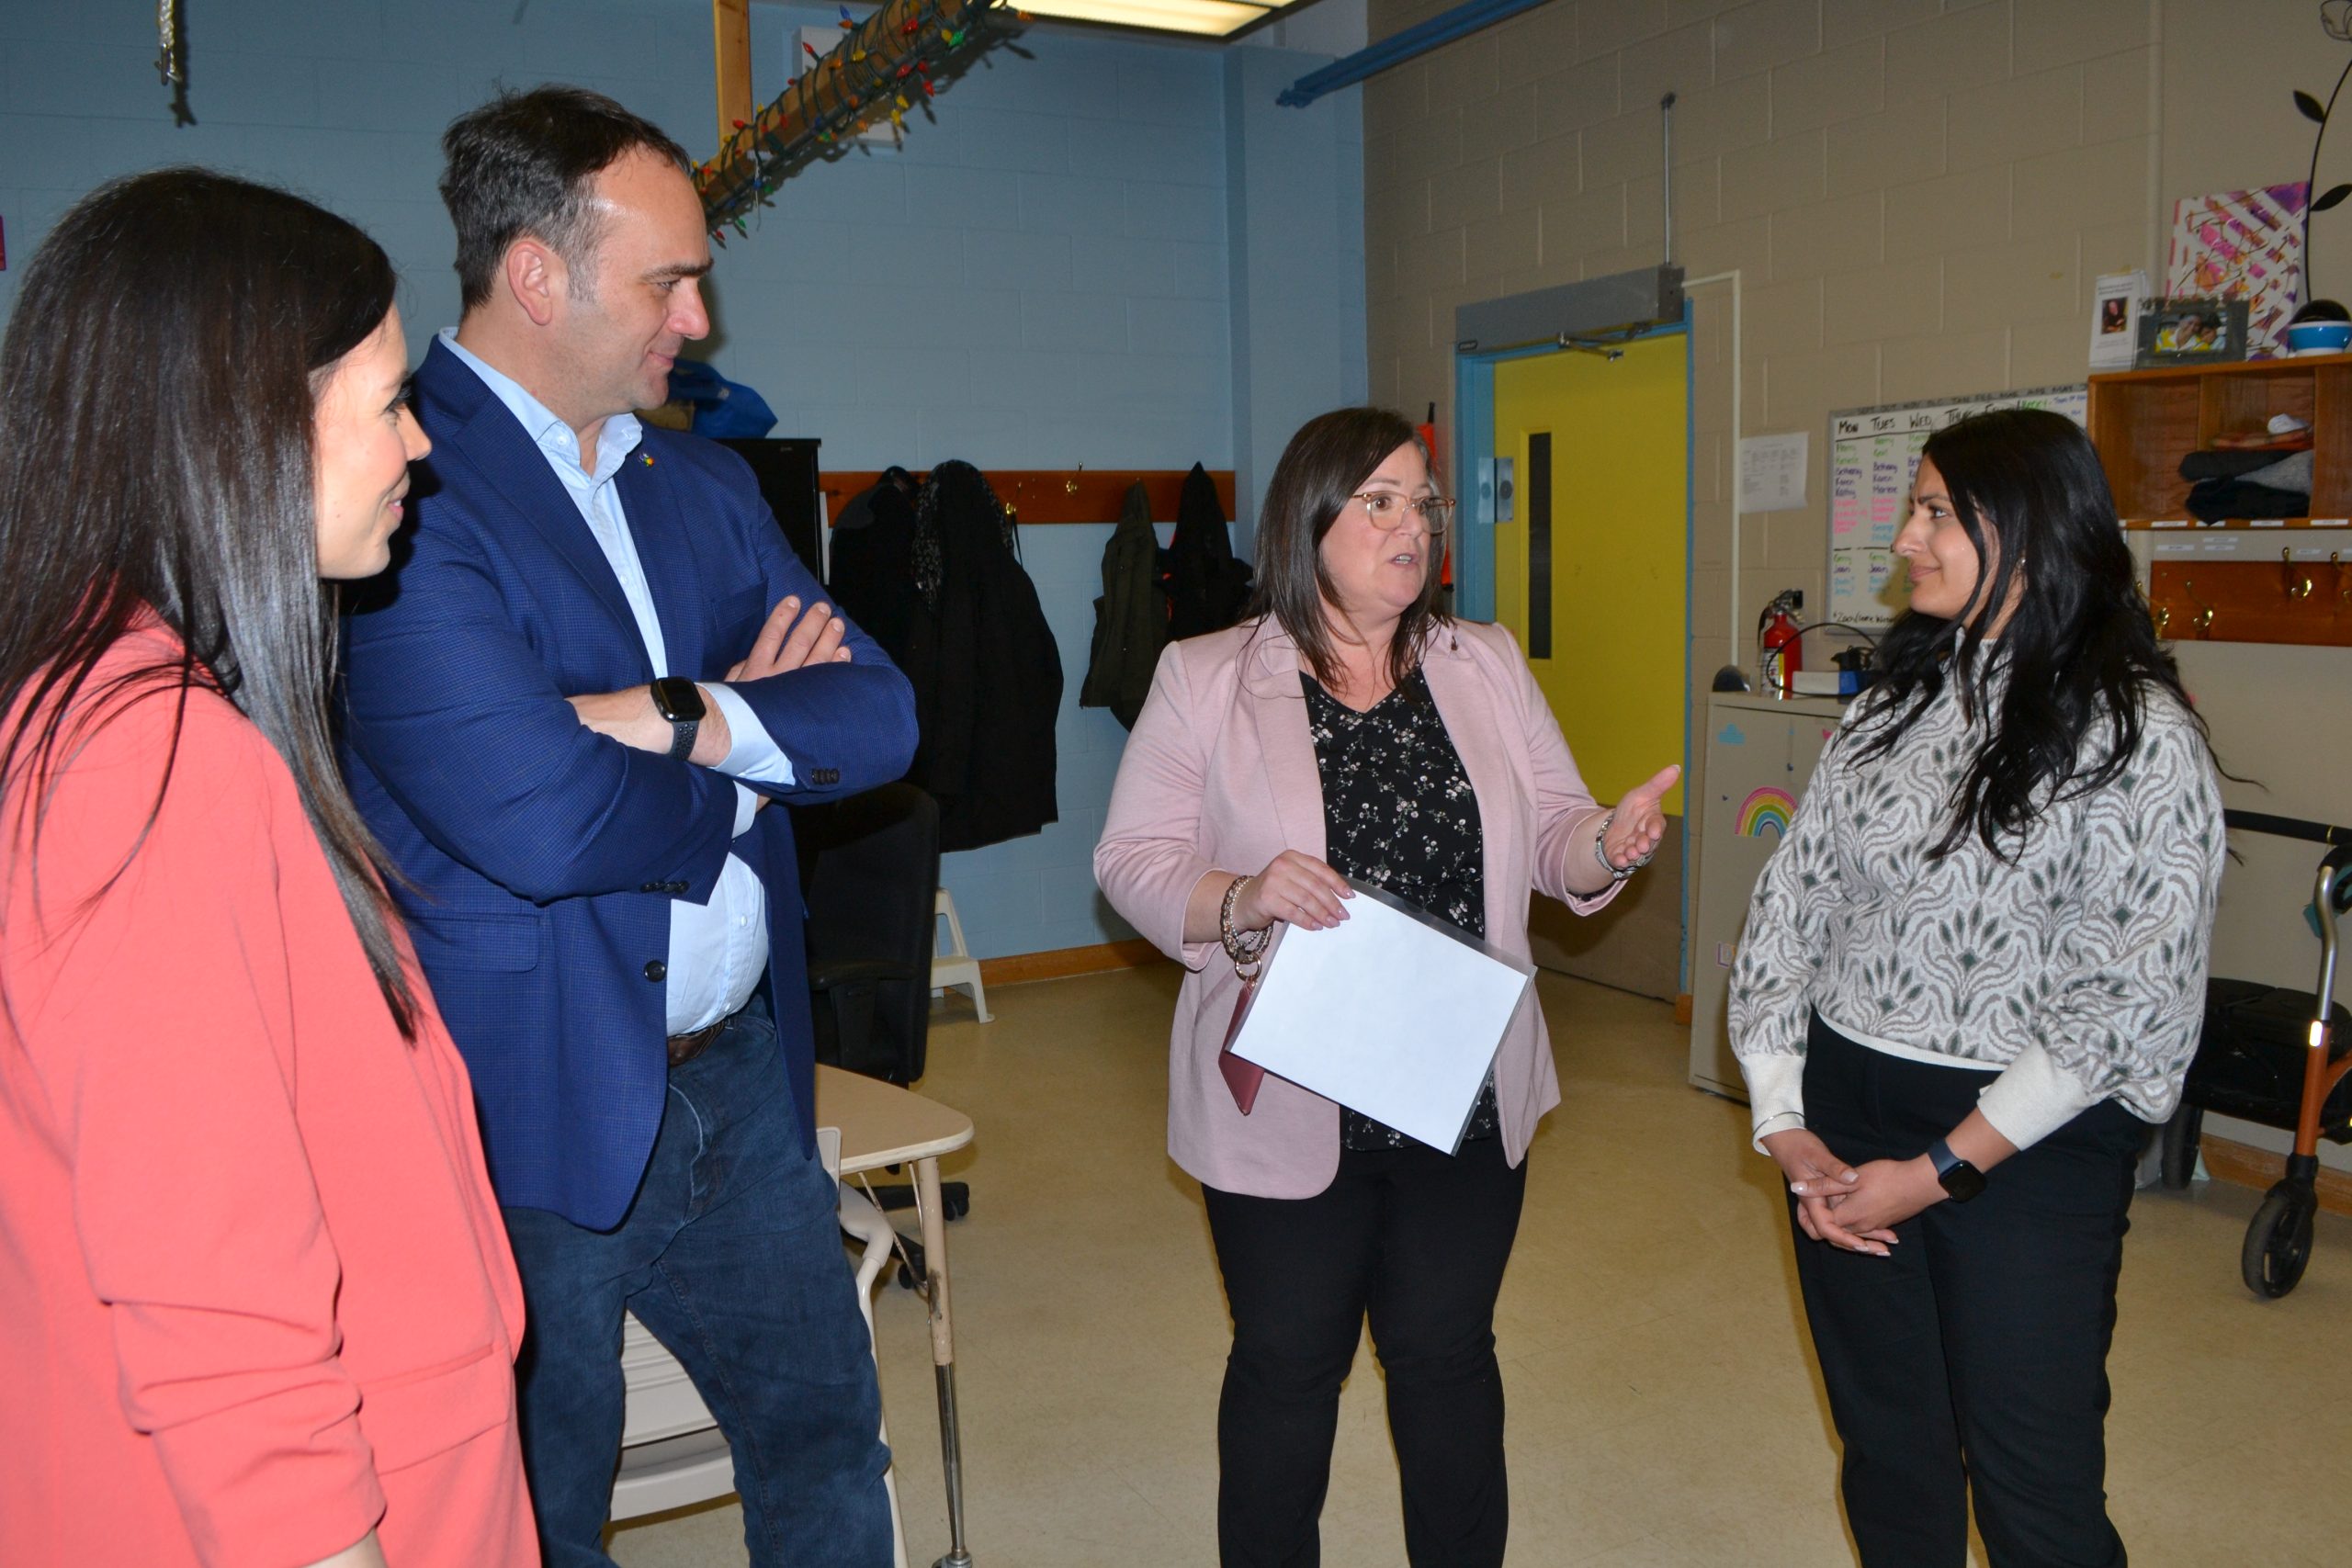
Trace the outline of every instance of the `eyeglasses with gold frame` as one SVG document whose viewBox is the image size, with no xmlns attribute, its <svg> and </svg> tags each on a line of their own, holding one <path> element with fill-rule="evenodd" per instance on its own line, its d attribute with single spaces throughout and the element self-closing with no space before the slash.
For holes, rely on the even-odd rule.
<svg viewBox="0 0 2352 1568">
<path fill-rule="evenodd" d="M 1448 530 L 1457 503 L 1453 499 L 1433 495 L 1411 499 L 1398 491 L 1373 491 L 1354 494 L 1349 499 L 1362 503 L 1369 521 L 1377 531 L 1391 532 L 1402 525 L 1408 513 L 1418 514 L 1430 536 L 1442 536 Z"/>
</svg>

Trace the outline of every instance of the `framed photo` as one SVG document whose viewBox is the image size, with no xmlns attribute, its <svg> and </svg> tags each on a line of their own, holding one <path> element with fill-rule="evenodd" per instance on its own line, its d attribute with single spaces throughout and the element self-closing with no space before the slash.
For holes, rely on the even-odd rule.
<svg viewBox="0 0 2352 1568">
<path fill-rule="evenodd" d="M 2247 357 L 2248 309 L 2246 300 L 2213 298 L 2166 298 L 2145 301 L 2139 315 L 2136 367 L 2142 368 L 2242 361 Z"/>
</svg>

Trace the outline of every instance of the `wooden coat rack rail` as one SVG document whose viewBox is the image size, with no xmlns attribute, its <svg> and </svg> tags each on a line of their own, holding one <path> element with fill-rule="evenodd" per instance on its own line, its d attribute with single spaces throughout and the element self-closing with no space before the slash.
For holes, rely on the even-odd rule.
<svg viewBox="0 0 2352 1568">
<path fill-rule="evenodd" d="M 2160 559 L 2153 562 L 2148 597 L 2160 637 L 2169 639 L 2352 646 L 2352 537 L 2338 547 L 2331 537 L 2325 549 L 2283 544 L 2275 558 L 2215 560 Z"/>
<path fill-rule="evenodd" d="M 1154 522 L 1170 522 L 1176 519 L 1181 491 L 1190 470 L 1080 469 L 1066 470 L 984 469 L 989 485 L 1023 525 L 1116 523 L 1123 514 L 1128 491 L 1137 480 L 1145 484 Z M 881 481 L 879 471 L 826 471 L 820 476 L 829 514 L 837 514 L 850 499 Z M 1232 470 L 1207 470 L 1226 518 L 1235 516 L 1235 477 Z M 928 471 L 910 470 L 920 482 Z"/>
</svg>

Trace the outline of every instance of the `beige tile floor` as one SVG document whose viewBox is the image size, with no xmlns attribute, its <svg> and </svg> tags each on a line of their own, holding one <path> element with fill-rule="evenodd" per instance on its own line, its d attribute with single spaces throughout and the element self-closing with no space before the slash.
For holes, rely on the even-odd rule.
<svg viewBox="0 0 2352 1568">
<path fill-rule="evenodd" d="M 1822 1568 L 1852 1561 L 1836 1503 L 1834 1447 L 1803 1327 L 1775 1182 L 1745 1144 L 1746 1109 L 1686 1087 L 1684 1034 L 1665 1005 L 1548 975 L 1540 982 L 1566 1094 L 1534 1144 L 1526 1215 L 1501 1300 L 1498 1333 L 1509 1391 L 1513 1564 L 1613 1568 Z M 1227 1327 L 1196 1188 L 1164 1158 L 1164 1043 L 1176 972 L 1163 968 L 993 990 L 990 1025 L 951 1004 L 938 1012 L 924 1091 L 971 1114 L 979 1137 L 945 1172 L 973 1184 L 972 1213 L 951 1235 L 970 1543 L 977 1568 L 1205 1568 L 1214 1563 L 1214 1414 Z M 2127 1248 L 2109 1428 L 2113 1507 L 2138 1568 L 2339 1568 L 2352 1508 L 2352 1221 L 2323 1215 L 2310 1274 L 2289 1299 L 2257 1303 L 2238 1283 L 2237 1249 L 2258 1194 L 2217 1183 L 2186 1194 L 2143 1193 Z M 927 1568 L 948 1544 L 927 1343 L 915 1299 L 888 1286 L 877 1306 L 883 1378 L 914 1568 Z M 1377 1370 L 1366 1348 L 1346 1389 L 1324 1533 L 1327 1563 L 1401 1564 L 1397 1495 Z M 611 1549 L 625 1568 L 741 1564 L 740 1515 L 730 1500 L 618 1529 Z"/>
</svg>

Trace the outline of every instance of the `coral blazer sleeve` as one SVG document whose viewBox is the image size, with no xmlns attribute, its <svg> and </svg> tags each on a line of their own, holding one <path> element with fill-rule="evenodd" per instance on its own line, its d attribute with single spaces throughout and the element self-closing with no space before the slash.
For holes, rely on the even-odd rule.
<svg viewBox="0 0 2352 1568">
<path fill-rule="evenodd" d="M 171 698 L 140 701 L 134 719 L 105 725 L 73 762 L 74 786 L 58 791 L 41 830 L 38 908 L 16 897 L 12 960 L 24 951 L 26 913 L 38 919 L 41 951 L 10 976 L 32 979 L 20 1037 L 71 1173 L 72 1219 L 92 1292 L 108 1308 L 123 1414 L 153 1444 L 200 1560 L 211 1564 L 303 1562 L 350 1546 L 374 1527 L 386 1506 L 357 1418 L 358 1388 L 338 1359 L 338 1260 L 294 1115 L 292 980 L 277 886 L 280 871 L 264 804 L 272 792 L 259 731 L 192 697 L 170 784 L 149 828 Z"/>
<path fill-rule="evenodd" d="M 0 801 L 0 1343 L 9 1348 L 0 1414 L 0 1563 L 73 1563 L 77 1568 L 262 1568 L 318 1561 L 375 1531 L 395 1568 L 525 1568 L 538 1557 L 515 1431 L 512 1360 L 523 1331 L 521 1293 L 484 1166 L 468 1075 L 420 982 L 413 1038 L 403 1038 L 382 997 L 291 773 L 258 729 L 217 693 L 178 689 L 179 644 L 158 626 L 125 637 L 74 699 L 44 795 Z"/>
</svg>

